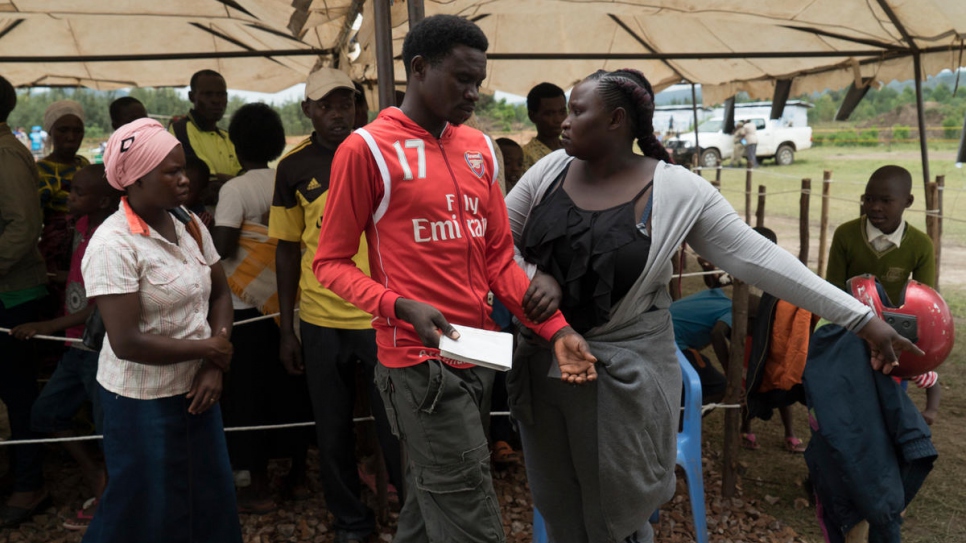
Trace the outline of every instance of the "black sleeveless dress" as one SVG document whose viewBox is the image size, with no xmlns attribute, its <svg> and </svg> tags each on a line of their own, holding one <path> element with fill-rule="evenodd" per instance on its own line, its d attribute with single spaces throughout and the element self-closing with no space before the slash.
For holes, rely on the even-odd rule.
<svg viewBox="0 0 966 543">
<path fill-rule="evenodd" d="M 522 235 L 522 253 L 525 259 L 537 265 L 538 269 L 553 276 L 560 285 L 563 293 L 560 309 L 569 323 L 579 334 L 609 321 L 611 308 L 626 294 L 642 272 L 646 264 L 651 243 L 646 227 L 654 198 L 649 197 L 641 218 L 637 220 L 634 211 L 636 203 L 648 190 L 653 182 L 648 183 L 631 201 L 604 210 L 590 211 L 577 207 L 562 186 L 569 168 L 569 164 L 551 184 L 541 202 L 533 208 Z"/>
</svg>

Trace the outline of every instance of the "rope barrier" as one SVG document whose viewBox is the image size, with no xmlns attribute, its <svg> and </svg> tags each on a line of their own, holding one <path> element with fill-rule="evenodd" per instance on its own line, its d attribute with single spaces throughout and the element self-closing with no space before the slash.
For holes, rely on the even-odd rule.
<svg viewBox="0 0 966 543">
<path fill-rule="evenodd" d="M 701 412 L 702 416 L 708 412 L 712 411 L 716 409 L 734 409 L 743 407 L 741 404 L 730 404 L 714 403 L 702 405 Z"/>
<path fill-rule="evenodd" d="M 800 176 L 785 174 L 768 170 L 768 169 L 757 168 L 752 170 L 757 174 L 790 179 L 801 180 Z M 748 168 L 721 166 L 722 171 L 746 172 Z M 694 171 L 715 171 L 719 169 L 716 167 L 698 167 L 691 170 Z"/>
<path fill-rule="evenodd" d="M 39 339 L 62 342 L 77 343 L 82 343 L 82 338 L 71 338 L 36 334 L 29 339 Z M 8 328 L 0 327 L 0 333 L 5 333 L 9 334 L 13 331 Z"/>
<path fill-rule="evenodd" d="M 37 334 L 28 339 L 40 339 L 60 342 L 77 343 L 82 343 L 82 338 L 71 338 Z M 274 313 L 267 315 L 263 315 L 239 321 L 233 323 L 233 327 L 248 324 L 259 321 L 277 318 L 281 313 Z M 0 327 L 0 333 L 4 333 L 11 334 L 12 330 L 8 328 Z M 300 309 L 296 308 L 294 312 L 298 313 Z"/>
<path fill-rule="evenodd" d="M 103 435 L 90 435 L 88 436 L 81 436 L 58 438 L 32 439 L 24 440 L 4 440 L 0 439 L 0 447 L 12 445 L 45 444 L 99 440 L 103 439 Z M 236 432 L 287 429 L 307 427 L 313 427 L 317 424 L 313 421 L 307 422 L 267 425 L 245 426 L 224 428 L 224 432 Z M 370 422 L 376 419 L 372 416 L 352 418 L 352 422 L 356 423 L 363 422 Z M 510 411 L 496 411 L 490 413 L 490 416 L 510 416 Z"/>
<path fill-rule="evenodd" d="M 728 273 L 723 270 L 719 269 L 714 270 L 698 272 L 691 272 L 680 274 L 675 274 L 674 277 L 686 278 L 687 277 L 694 277 L 710 275 L 724 274 Z"/>
<path fill-rule="evenodd" d="M 763 195 L 768 197 L 773 196 L 787 194 L 795 193 L 800 194 L 809 194 L 812 192 L 809 190 L 796 189 L 798 190 L 792 190 L 773 192 L 760 192 L 752 193 L 761 196 Z"/>
<path fill-rule="evenodd" d="M 14 440 L 6 440 L 0 439 L 0 447 L 15 445 L 48 444 L 71 442 L 94 441 L 103 439 L 103 435 L 90 435 L 88 436 L 81 436 L 57 438 Z M 307 422 L 266 425 L 231 427 L 223 428 L 224 432 L 239 432 L 314 427 L 316 422 Z M 702 405 L 701 415 L 716 409 L 729 409 L 742 408 L 740 404 L 711 403 Z M 352 418 L 352 422 L 370 422 L 376 419 L 372 416 Z M 510 411 L 496 411 L 490 413 L 490 416 L 510 416 Z"/>
<path fill-rule="evenodd" d="M 237 322 L 233 323 L 233 327 L 252 323 L 264 320 L 273 319 L 276 317 L 280 316 L 280 313 L 272 313 L 274 314 L 269 314 L 242 320 Z"/>
</svg>

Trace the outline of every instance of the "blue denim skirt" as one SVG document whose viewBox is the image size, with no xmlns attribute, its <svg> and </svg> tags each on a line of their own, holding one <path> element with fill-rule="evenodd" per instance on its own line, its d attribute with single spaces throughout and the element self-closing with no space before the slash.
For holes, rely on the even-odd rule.
<svg viewBox="0 0 966 543">
<path fill-rule="evenodd" d="M 232 473 L 227 452 L 220 409 L 217 405 L 199 415 L 188 414 L 189 400 L 183 395 L 151 400 L 138 400 L 117 395 L 98 385 L 103 413 L 104 453 L 109 480 L 97 512 L 83 538 L 83 543 L 238 543 L 242 541 Z"/>
</svg>

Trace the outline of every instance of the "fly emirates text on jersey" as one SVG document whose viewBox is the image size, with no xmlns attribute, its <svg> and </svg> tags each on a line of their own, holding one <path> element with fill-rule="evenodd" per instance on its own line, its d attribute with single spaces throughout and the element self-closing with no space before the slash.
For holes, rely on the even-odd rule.
<svg viewBox="0 0 966 543">
<path fill-rule="evenodd" d="M 448 211 L 452 212 L 451 219 L 436 221 L 424 218 L 412 218 L 414 239 L 418 243 L 423 243 L 462 238 L 464 230 L 471 237 L 484 237 L 486 232 L 487 219 L 473 217 L 465 219 L 465 227 L 461 227 L 460 221 L 455 210 L 457 196 L 452 193 L 445 195 Z M 471 215 L 477 215 L 479 207 L 479 198 L 463 195 L 463 202 L 464 211 Z"/>
</svg>

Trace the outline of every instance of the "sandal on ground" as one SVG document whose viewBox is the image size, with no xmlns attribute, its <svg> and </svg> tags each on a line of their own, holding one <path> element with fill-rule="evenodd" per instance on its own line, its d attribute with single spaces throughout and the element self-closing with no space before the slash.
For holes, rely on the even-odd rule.
<svg viewBox="0 0 966 543">
<path fill-rule="evenodd" d="M 788 452 L 797 453 L 805 453 L 806 447 L 800 439 L 794 436 L 790 436 L 785 438 L 784 442 L 785 444 L 785 448 Z"/>
<path fill-rule="evenodd" d="M 745 449 L 752 450 L 758 450 L 760 446 L 754 433 L 742 433 L 741 435 L 742 445 Z"/>
<path fill-rule="evenodd" d="M 498 441 L 494 443 L 491 458 L 494 463 L 501 464 L 519 463 L 520 457 L 518 452 L 514 451 L 511 445 L 505 441 Z"/>
<path fill-rule="evenodd" d="M 96 498 L 91 498 L 82 504 L 82 509 L 78 510 L 75 517 L 65 520 L 62 525 L 65 529 L 73 531 L 82 531 L 87 529 L 93 518 L 100 501 Z"/>
</svg>

